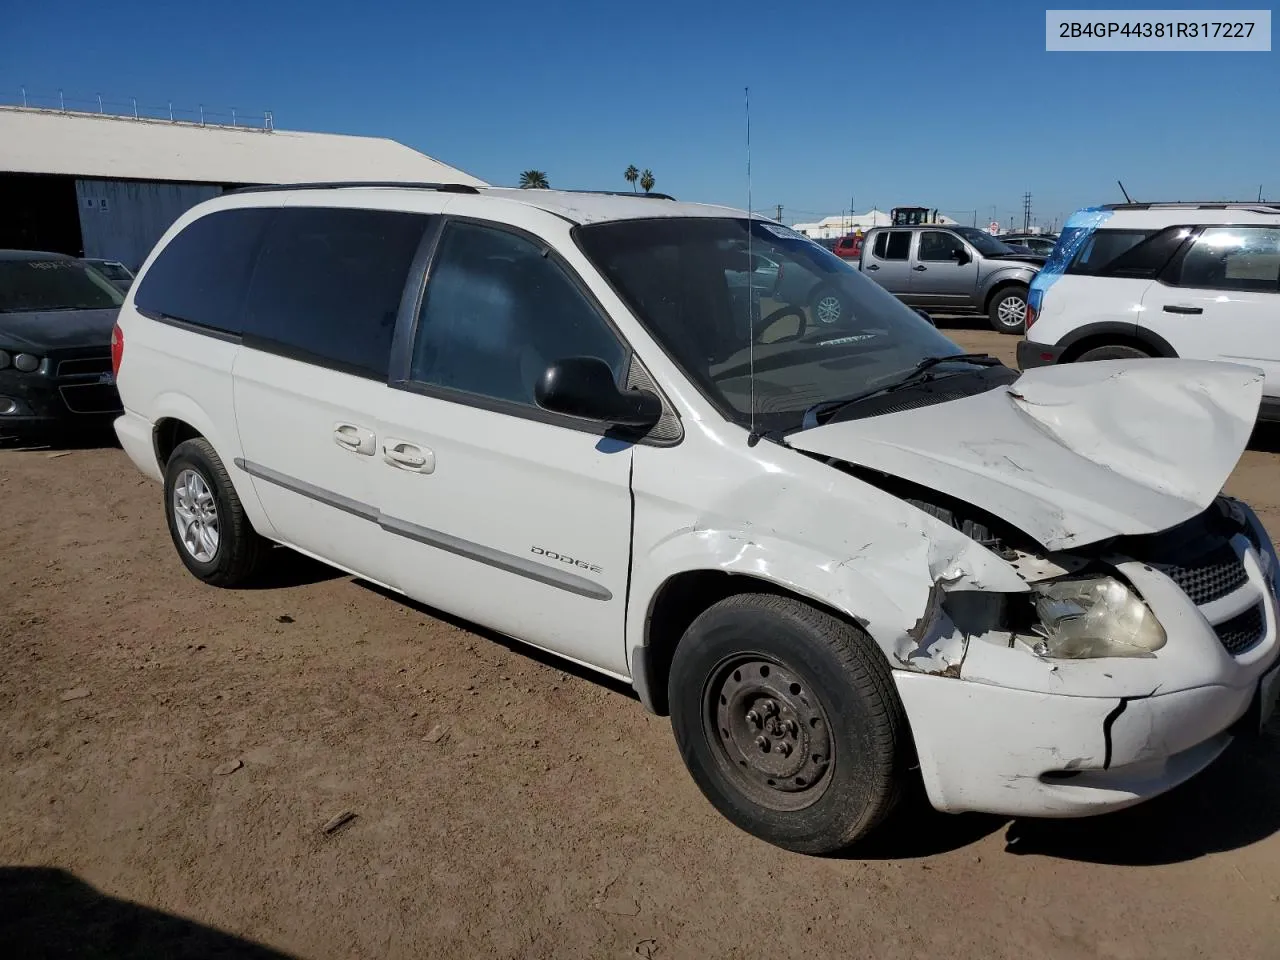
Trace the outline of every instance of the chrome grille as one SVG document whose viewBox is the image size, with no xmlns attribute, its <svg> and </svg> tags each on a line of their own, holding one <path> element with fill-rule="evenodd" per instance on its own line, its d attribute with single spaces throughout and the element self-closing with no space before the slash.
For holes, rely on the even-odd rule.
<svg viewBox="0 0 1280 960">
<path fill-rule="evenodd" d="M 1248 578 L 1243 562 L 1229 545 L 1224 544 L 1191 562 L 1175 565 L 1155 565 L 1173 580 L 1197 606 L 1211 602 L 1227 595 L 1244 585 Z"/>
<path fill-rule="evenodd" d="M 1262 603 L 1259 603 L 1230 619 L 1215 626 L 1215 630 L 1224 648 L 1233 656 L 1237 656 L 1249 650 L 1263 638 L 1265 631 L 1265 620 Z"/>
</svg>

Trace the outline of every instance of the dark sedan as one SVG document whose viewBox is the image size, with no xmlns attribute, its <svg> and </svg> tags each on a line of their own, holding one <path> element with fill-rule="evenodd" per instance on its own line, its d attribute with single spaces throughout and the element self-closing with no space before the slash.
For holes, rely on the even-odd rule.
<svg viewBox="0 0 1280 960">
<path fill-rule="evenodd" d="M 112 329 L 124 295 L 100 274 L 75 258 L 53 253 L 22 251 L 0 251 L 0 436 L 46 436 L 92 426 L 105 426 L 121 409 L 112 371 L 110 342 Z"/>
</svg>

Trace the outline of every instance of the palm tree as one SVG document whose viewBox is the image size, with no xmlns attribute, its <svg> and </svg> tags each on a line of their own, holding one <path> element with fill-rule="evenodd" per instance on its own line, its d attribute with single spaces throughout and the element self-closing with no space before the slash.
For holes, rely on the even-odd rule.
<svg viewBox="0 0 1280 960">
<path fill-rule="evenodd" d="M 549 189 L 549 183 L 546 173 L 535 169 L 531 169 L 523 172 L 520 176 L 519 184 L 522 189 Z"/>
<path fill-rule="evenodd" d="M 633 186 L 633 193 L 636 189 L 636 183 L 640 176 L 640 171 L 633 165 L 629 165 L 624 173 L 624 179 Z"/>
<path fill-rule="evenodd" d="M 640 186 L 647 194 L 652 190 L 655 185 L 655 178 L 651 170 L 645 169 L 640 178 Z"/>
</svg>

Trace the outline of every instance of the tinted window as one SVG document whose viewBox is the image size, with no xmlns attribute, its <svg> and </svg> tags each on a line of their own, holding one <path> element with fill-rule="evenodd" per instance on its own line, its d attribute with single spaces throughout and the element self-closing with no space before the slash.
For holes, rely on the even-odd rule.
<svg viewBox="0 0 1280 960">
<path fill-rule="evenodd" d="M 958 226 L 952 229 L 971 243 L 983 256 L 994 257 L 1017 253 L 1006 243 L 997 239 L 986 232 L 970 227 Z"/>
<path fill-rule="evenodd" d="M 914 370 L 923 357 L 955 354 L 959 349 L 920 316 L 846 262 L 800 237 L 773 230 L 759 220 L 695 218 L 610 221 L 578 228 L 579 244 L 639 319 L 683 371 L 726 416 L 743 425 L 750 423 L 753 403 L 762 429 L 796 429 L 804 422 L 804 411 L 816 403 L 855 394 Z M 779 265 L 777 286 L 764 290 L 762 316 L 747 313 L 743 251 L 750 239 L 752 253 Z M 819 308 L 824 300 L 834 301 L 835 309 L 825 313 Z"/>
<path fill-rule="evenodd" d="M 1129 230 L 1097 230 L 1081 244 L 1066 269 L 1067 274 L 1103 275 L 1111 264 L 1119 257 L 1153 235 L 1155 231 Z"/>
<path fill-rule="evenodd" d="M 50 312 L 117 308 L 124 298 L 106 279 L 76 261 L 47 259 L 0 260 L 0 313 L 49 311 Z"/>
<path fill-rule="evenodd" d="M 886 255 L 888 233 L 880 233 L 876 238 L 873 248 L 874 255 L 878 258 L 884 259 Z"/>
<path fill-rule="evenodd" d="M 955 259 L 957 254 L 964 249 L 962 242 L 956 237 L 948 232 L 936 231 L 923 231 L 920 238 L 918 258 L 923 261 L 947 261 Z"/>
<path fill-rule="evenodd" d="M 893 231 L 888 234 L 887 248 L 883 258 L 889 260 L 904 260 L 908 259 L 911 241 L 911 233 L 907 231 Z"/>
<path fill-rule="evenodd" d="M 446 230 L 431 268 L 413 351 L 411 377 L 415 381 L 534 406 L 534 386 L 551 363 L 574 356 L 592 356 L 606 361 L 619 378 L 627 352 L 591 303 L 541 245 L 506 231 L 465 223 L 453 223 Z"/>
<path fill-rule="evenodd" d="M 241 305 L 256 246 L 270 211 L 263 207 L 214 212 L 191 223 L 162 250 L 146 272 L 135 294 L 135 305 L 143 314 L 161 315 L 236 334 L 242 333 Z"/>
<path fill-rule="evenodd" d="M 260 339 L 267 348 L 282 347 L 304 359 L 360 375 L 386 378 L 393 332 L 408 273 L 428 219 L 422 214 L 347 208 L 289 208 L 277 210 L 262 244 L 245 307 L 245 335 Z"/>
<path fill-rule="evenodd" d="M 1280 229 L 1260 227 L 1209 227 L 1204 230 L 1184 257 L 1172 281 L 1178 285 L 1214 289 L 1272 292 L 1280 289 Z"/>
</svg>

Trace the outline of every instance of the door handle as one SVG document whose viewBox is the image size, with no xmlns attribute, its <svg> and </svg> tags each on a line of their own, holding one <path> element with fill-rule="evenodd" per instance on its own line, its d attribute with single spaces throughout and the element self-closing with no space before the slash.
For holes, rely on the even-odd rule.
<svg viewBox="0 0 1280 960">
<path fill-rule="evenodd" d="M 876 271 L 880 268 L 875 264 L 873 263 L 866 266 L 865 269 L 869 271 Z"/>
<path fill-rule="evenodd" d="M 376 437 L 372 430 L 355 424 L 347 423 L 335 423 L 333 429 L 333 439 L 342 448 L 359 454 L 372 456 L 376 448 Z"/>
<path fill-rule="evenodd" d="M 435 466 L 435 456 L 433 451 L 402 440 L 388 438 L 383 447 L 383 460 L 398 469 L 427 474 L 433 473 Z"/>
<path fill-rule="evenodd" d="M 1178 305 L 1164 305 L 1162 309 L 1165 312 L 1184 315 L 1197 315 L 1203 313 L 1203 308 L 1197 307 Z"/>
<path fill-rule="evenodd" d="M 921 272 L 927 270 L 928 268 L 922 264 L 918 264 L 912 268 L 914 271 Z"/>
</svg>

